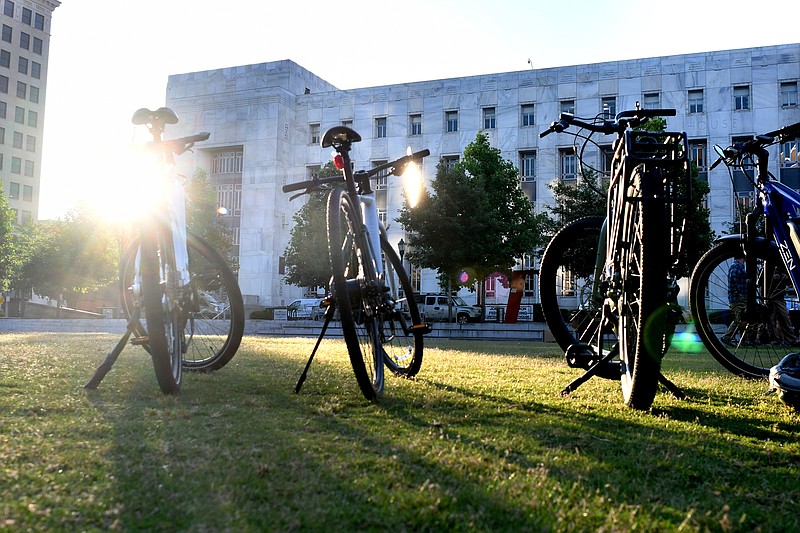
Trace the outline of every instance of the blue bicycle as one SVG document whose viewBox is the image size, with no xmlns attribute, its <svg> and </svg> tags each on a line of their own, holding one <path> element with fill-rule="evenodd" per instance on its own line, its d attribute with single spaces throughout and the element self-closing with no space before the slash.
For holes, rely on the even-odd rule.
<svg viewBox="0 0 800 533">
<path fill-rule="evenodd" d="M 766 378 L 770 369 L 799 344 L 795 315 L 800 309 L 798 294 L 800 287 L 800 194 L 777 180 L 768 170 L 769 146 L 780 143 L 797 147 L 800 136 L 800 122 L 726 147 L 714 146 L 719 158 L 710 168 L 726 163 L 732 180 L 746 178 L 753 185 L 756 201 L 752 211 L 745 215 L 742 233 L 723 236 L 700 260 L 693 270 L 690 286 L 690 308 L 697 332 L 710 353 L 728 370 L 743 377 Z M 747 280 L 745 297 L 731 302 L 728 293 L 728 274 L 736 258 L 744 254 Z"/>
</svg>

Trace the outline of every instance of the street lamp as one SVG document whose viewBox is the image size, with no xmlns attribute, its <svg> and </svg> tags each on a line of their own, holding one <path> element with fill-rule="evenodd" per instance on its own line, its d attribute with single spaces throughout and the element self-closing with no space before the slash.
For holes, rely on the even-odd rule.
<svg viewBox="0 0 800 533">
<path fill-rule="evenodd" d="M 406 244 L 403 238 L 401 238 L 398 243 L 398 249 L 400 258 L 402 263 L 406 249 Z"/>
</svg>

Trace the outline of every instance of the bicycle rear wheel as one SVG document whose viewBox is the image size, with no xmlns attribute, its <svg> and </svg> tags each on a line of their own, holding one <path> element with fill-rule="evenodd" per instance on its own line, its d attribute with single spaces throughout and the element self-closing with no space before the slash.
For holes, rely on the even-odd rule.
<svg viewBox="0 0 800 533">
<path fill-rule="evenodd" d="M 180 392 L 182 376 L 181 334 L 182 328 L 174 306 L 169 303 L 174 301 L 174 295 L 170 294 L 169 289 L 176 274 L 174 258 L 170 252 L 171 246 L 166 245 L 163 236 L 152 230 L 143 230 L 141 240 L 140 265 L 143 312 L 146 320 L 148 346 L 159 386 L 166 395 Z"/>
<path fill-rule="evenodd" d="M 603 358 L 612 357 L 598 369 L 598 376 L 610 379 L 620 379 L 620 366 L 618 357 L 618 345 L 615 316 L 610 308 L 604 308 L 603 294 L 595 284 L 595 276 L 599 285 L 603 286 L 602 271 L 596 274 L 598 247 L 602 247 L 601 253 L 605 253 L 605 247 L 600 241 L 604 216 L 591 216 L 578 219 L 566 225 L 554 235 L 543 254 L 539 271 L 539 290 L 542 312 L 550 332 L 565 354 L 569 367 L 588 369 Z"/>
<path fill-rule="evenodd" d="M 184 297 L 186 317 L 183 338 L 184 345 L 183 368 L 187 370 L 208 372 L 220 369 L 232 359 L 238 349 L 243 335 L 244 323 L 244 308 L 241 293 L 235 276 L 222 256 L 204 239 L 188 232 L 187 239 L 191 283 Z M 123 254 L 120 269 L 121 304 L 126 317 L 130 317 L 138 302 L 134 280 L 139 241 L 137 240 L 130 244 Z M 140 321 L 135 327 L 135 334 L 146 339 L 148 331 Z M 149 342 L 142 344 L 149 352 Z"/>
<path fill-rule="evenodd" d="M 621 209 L 620 226 L 612 229 L 612 235 L 616 235 L 616 245 L 612 246 L 614 257 L 613 263 L 619 274 L 619 282 L 613 285 L 612 294 L 616 294 L 616 305 L 619 310 L 618 334 L 622 367 L 621 380 L 624 402 L 630 407 L 643 410 L 651 408 L 657 389 L 662 358 L 668 346 L 671 334 L 667 315 L 668 263 L 667 247 L 669 226 L 661 190 L 662 180 L 659 172 L 644 173 L 641 167 L 632 172 L 629 190 L 618 191 L 616 208 Z"/>
<path fill-rule="evenodd" d="M 386 356 L 384 362 L 392 372 L 400 376 L 409 378 L 415 376 L 420 370 L 423 357 L 423 336 L 427 329 L 422 323 L 412 287 L 401 261 L 390 244 L 384 232 L 381 232 L 381 247 L 383 252 L 385 277 L 388 290 L 384 296 L 384 302 L 380 310 L 380 341 Z"/>
<path fill-rule="evenodd" d="M 742 253 L 743 243 L 739 241 L 723 241 L 712 248 L 700 259 L 691 276 L 690 295 L 690 307 L 697 333 L 712 356 L 725 368 L 736 375 L 748 378 L 767 378 L 771 367 L 777 364 L 788 352 L 797 350 L 797 336 L 792 317 L 800 308 L 800 300 L 797 293 L 784 275 L 789 277 L 777 251 L 766 242 L 757 242 L 748 253 L 754 255 L 756 295 L 754 312 L 744 314 L 731 330 L 729 344 L 724 343 L 722 339 L 734 319 L 728 300 L 728 272 L 736 256 Z M 780 324 L 779 317 L 789 318 L 789 323 Z"/>
<path fill-rule="evenodd" d="M 333 278 L 332 294 L 340 316 L 341 324 L 350 359 L 359 386 L 366 399 L 373 400 L 382 394 L 384 383 L 384 361 L 387 357 L 381 345 L 379 310 L 382 304 L 383 284 L 376 277 L 376 271 L 357 211 L 360 207 L 353 204 L 344 189 L 336 188 L 329 194 L 327 210 L 329 248 Z"/>
</svg>

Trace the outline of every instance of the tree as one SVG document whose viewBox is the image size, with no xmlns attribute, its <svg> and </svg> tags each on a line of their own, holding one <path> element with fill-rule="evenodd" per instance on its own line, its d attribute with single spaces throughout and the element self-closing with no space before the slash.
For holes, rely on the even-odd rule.
<svg viewBox="0 0 800 533">
<path fill-rule="evenodd" d="M 413 209 L 405 202 L 398 219 L 408 233 L 408 259 L 422 267 L 436 269 L 443 285 L 448 287 L 459 282 L 457 277 L 463 270 L 471 274 L 471 282 L 477 281 L 482 284 L 486 276 L 494 272 L 507 272 L 525 253 L 530 253 L 542 243 L 541 230 L 547 217 L 533 214 L 532 205 L 522 191 L 517 168 L 509 161 L 503 159 L 499 150 L 490 146 L 488 136 L 479 132 L 475 140 L 466 147 L 463 159 L 451 167 L 442 161 L 437 167 L 437 175 L 431 185 L 434 194 L 423 190 L 420 201 Z"/>
<path fill-rule="evenodd" d="M 12 285 L 24 295 L 34 292 L 38 295 L 60 301 L 88 291 L 106 286 L 118 277 L 119 243 L 113 234 L 96 218 L 85 211 L 70 212 L 63 220 L 43 221 L 22 227 L 17 241 L 20 266 Z"/>
<path fill-rule="evenodd" d="M 194 173 L 191 180 L 186 184 L 186 221 L 188 229 L 204 238 L 224 257 L 228 257 L 232 247 L 232 231 L 219 216 L 217 194 L 211 186 L 207 172 L 203 169 L 197 168 Z"/>
<path fill-rule="evenodd" d="M 290 233 L 290 240 L 284 253 L 286 268 L 285 281 L 290 284 L 302 287 L 328 287 L 331 275 L 331 269 L 328 251 L 327 232 L 327 204 L 328 190 L 324 189 L 310 193 L 307 202 L 293 217 L 294 225 Z M 337 176 L 340 172 L 331 161 L 321 168 L 319 178 Z"/>
<path fill-rule="evenodd" d="M 9 206 L 7 198 L 0 187 L 0 291 L 8 291 L 11 278 L 14 274 L 17 267 L 17 254 L 15 253 L 12 217 L 12 212 Z"/>
</svg>

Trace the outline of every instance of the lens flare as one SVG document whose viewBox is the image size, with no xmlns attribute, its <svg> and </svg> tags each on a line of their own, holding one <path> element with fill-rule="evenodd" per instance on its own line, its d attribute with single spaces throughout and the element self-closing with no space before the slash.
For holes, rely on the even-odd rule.
<svg viewBox="0 0 800 533">
<path fill-rule="evenodd" d="M 402 176 L 405 195 L 410 208 L 414 208 L 419 202 L 423 187 L 423 177 L 419 165 L 413 161 L 407 167 Z M 412 153 L 410 145 L 407 150 L 407 155 L 411 155 Z"/>
</svg>

